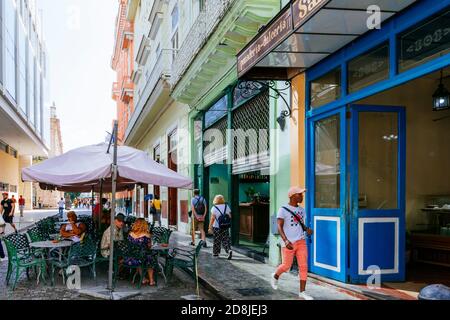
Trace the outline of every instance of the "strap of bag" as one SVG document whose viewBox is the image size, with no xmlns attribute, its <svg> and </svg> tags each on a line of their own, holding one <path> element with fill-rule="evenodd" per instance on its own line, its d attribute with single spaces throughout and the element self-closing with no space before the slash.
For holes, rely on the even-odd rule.
<svg viewBox="0 0 450 320">
<path fill-rule="evenodd" d="M 296 220 L 297 221 L 299 222 L 304 232 L 308 231 L 307 230 L 307 228 L 301 218 L 299 217 L 292 211 L 286 207 L 283 206 L 282 208 L 289 212 Z"/>
<path fill-rule="evenodd" d="M 222 215 L 225 215 L 225 213 L 223 213 L 215 204 L 214 206 L 218 212 Z M 224 212 L 226 212 L 227 207 L 227 203 L 226 205 L 225 203 Z"/>
</svg>

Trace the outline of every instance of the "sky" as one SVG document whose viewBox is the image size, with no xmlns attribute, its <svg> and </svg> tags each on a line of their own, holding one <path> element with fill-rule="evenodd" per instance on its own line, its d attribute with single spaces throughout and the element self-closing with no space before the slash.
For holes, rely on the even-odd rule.
<svg viewBox="0 0 450 320">
<path fill-rule="evenodd" d="M 43 21 L 43 35 L 47 48 L 49 71 L 49 96 L 47 100 L 51 103 L 55 101 L 57 117 L 60 119 L 64 152 L 86 145 L 99 143 L 105 141 L 106 131 L 112 132 L 112 122 L 116 117 L 116 105 L 111 96 L 112 83 L 116 80 L 115 72 L 111 69 L 111 60 L 114 44 L 115 23 L 118 10 L 118 0 L 37 0 L 36 4 L 42 15 Z"/>
</svg>

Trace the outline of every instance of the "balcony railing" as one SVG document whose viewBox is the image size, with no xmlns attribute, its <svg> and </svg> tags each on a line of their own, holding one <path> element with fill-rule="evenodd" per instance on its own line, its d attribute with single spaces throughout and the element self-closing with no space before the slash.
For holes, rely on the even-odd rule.
<svg viewBox="0 0 450 320">
<path fill-rule="evenodd" d="M 121 100 L 127 103 L 128 103 L 133 96 L 134 92 L 134 85 L 129 76 L 123 78 L 121 86 Z"/>
<path fill-rule="evenodd" d="M 169 80 L 171 76 L 171 69 L 170 69 L 172 58 L 170 50 L 162 50 L 160 53 L 148 78 L 141 79 L 141 81 L 145 81 L 146 83 L 141 95 L 138 97 L 136 97 L 137 101 L 135 105 L 135 109 L 130 119 L 129 125 L 127 131 L 127 136 L 130 130 L 132 130 L 133 126 L 136 122 L 142 111 L 148 99 L 152 94 L 159 80 L 162 78 L 166 80 Z"/>
<path fill-rule="evenodd" d="M 119 84 L 116 82 L 114 82 L 112 86 L 112 96 L 113 100 L 117 100 L 119 96 L 120 91 L 119 88 Z"/>
<path fill-rule="evenodd" d="M 196 55 L 203 46 L 223 16 L 226 12 L 236 0 L 208 0 L 206 2 L 204 10 L 200 12 L 198 17 L 192 26 L 188 34 L 184 40 L 173 62 L 171 82 L 172 87 L 175 87 L 178 82 L 193 60 Z"/>
</svg>

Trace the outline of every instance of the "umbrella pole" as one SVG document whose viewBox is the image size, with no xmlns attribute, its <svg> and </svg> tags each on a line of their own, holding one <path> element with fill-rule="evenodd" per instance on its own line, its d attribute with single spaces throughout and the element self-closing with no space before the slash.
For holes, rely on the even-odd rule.
<svg viewBox="0 0 450 320">
<path fill-rule="evenodd" d="M 110 230 L 110 240 L 111 238 L 110 245 L 109 268 L 108 290 L 113 290 L 113 270 L 114 244 L 115 236 L 114 229 L 115 229 L 114 225 L 116 202 L 116 190 L 117 168 L 117 146 L 118 124 L 117 119 L 114 123 L 114 132 L 113 130 L 114 137 L 114 149 L 113 153 L 112 176 L 112 196 L 111 207 Z"/>
<path fill-rule="evenodd" d="M 98 223 L 98 231 L 100 231 L 101 227 L 101 218 L 103 209 L 102 206 L 103 187 L 103 179 L 100 179 L 99 199 L 99 203 L 98 204 L 99 208 Z"/>
</svg>

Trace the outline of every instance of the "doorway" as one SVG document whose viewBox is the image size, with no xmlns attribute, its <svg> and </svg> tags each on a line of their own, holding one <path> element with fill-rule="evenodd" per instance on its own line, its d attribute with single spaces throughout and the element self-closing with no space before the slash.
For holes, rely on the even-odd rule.
<svg viewBox="0 0 450 320">
<path fill-rule="evenodd" d="M 178 190 L 175 188 L 168 188 L 168 225 L 176 228 L 178 224 Z M 177 172 L 177 131 L 175 128 L 168 136 L 168 168 L 176 172 Z"/>
<path fill-rule="evenodd" d="M 403 198 L 405 185 L 404 176 L 405 119 L 404 108 L 388 106 L 351 105 L 343 107 L 308 119 L 308 133 L 312 143 L 308 143 L 308 162 L 313 171 L 308 172 L 308 218 L 315 233 L 311 238 L 310 253 L 310 264 L 312 272 L 344 282 L 365 283 L 370 275 L 380 271 L 382 281 L 402 281 L 404 277 L 404 202 Z"/>
</svg>

